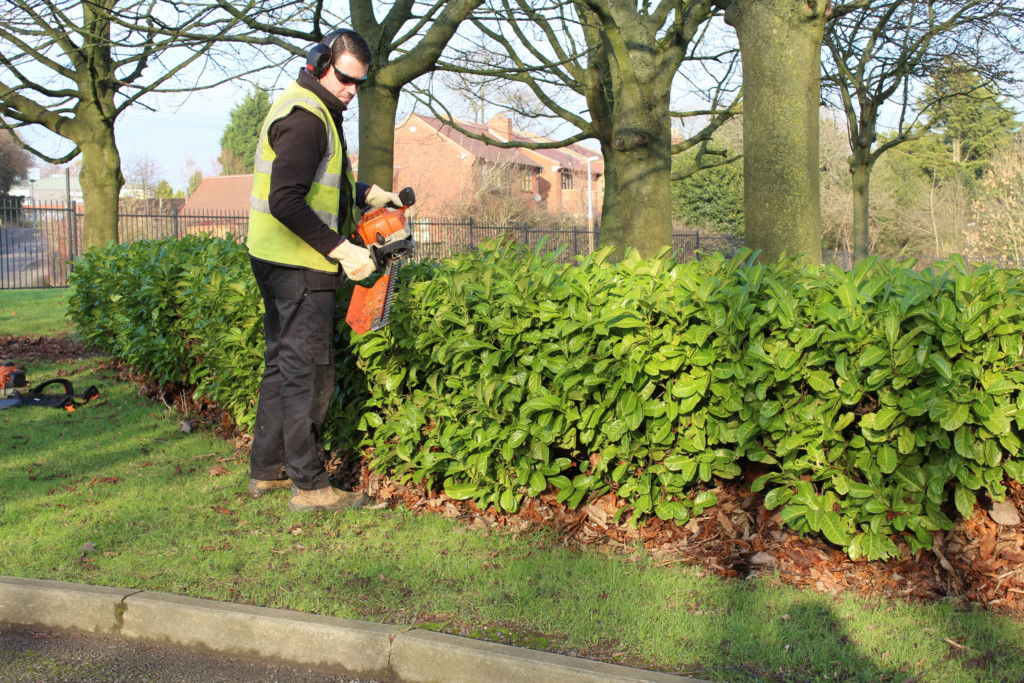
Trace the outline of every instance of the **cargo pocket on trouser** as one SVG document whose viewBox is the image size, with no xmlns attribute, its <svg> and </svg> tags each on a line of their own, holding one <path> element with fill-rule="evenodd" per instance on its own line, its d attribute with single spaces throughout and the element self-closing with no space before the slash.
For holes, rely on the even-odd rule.
<svg viewBox="0 0 1024 683">
<path fill-rule="evenodd" d="M 321 291 L 315 290 L 305 292 L 306 304 L 310 306 L 309 316 L 310 330 L 310 359 L 314 367 L 313 395 L 310 406 L 310 416 L 315 426 L 318 438 L 322 431 L 322 427 L 334 389 L 335 372 L 333 346 L 333 319 L 336 299 L 334 290 Z"/>
</svg>

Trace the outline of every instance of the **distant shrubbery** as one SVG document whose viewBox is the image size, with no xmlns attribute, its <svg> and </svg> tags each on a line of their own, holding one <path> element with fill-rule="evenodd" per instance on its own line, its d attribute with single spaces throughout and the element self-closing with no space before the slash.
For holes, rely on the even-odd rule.
<svg viewBox="0 0 1024 683">
<path fill-rule="evenodd" d="M 339 385 L 328 420 L 333 441 L 360 445 L 372 468 L 402 479 L 442 486 L 448 495 L 510 510 L 550 488 L 571 507 L 610 491 L 622 501 L 618 517 L 636 522 L 650 515 L 682 523 L 716 503 L 713 482 L 757 471 L 753 486 L 794 530 L 821 534 L 856 558 L 893 556 L 901 539 L 912 549 L 931 546 L 931 531 L 950 528 L 956 511 L 970 516 L 978 494 L 1002 498 L 1005 478 L 1024 479 L 1019 456 L 1024 415 L 1024 285 L 1021 271 L 969 270 L 959 260 L 919 273 L 904 265 L 869 260 L 848 274 L 834 267 L 756 266 L 748 254 L 677 264 L 666 256 L 610 263 L 605 249 L 573 265 L 508 244 L 495 242 L 437 265 L 406 265 L 388 329 L 359 338 L 340 326 Z M 243 247 L 210 237 L 93 251 L 76 266 L 71 312 L 85 339 L 164 381 L 186 382 L 228 409 L 241 425 L 251 426 L 262 361 L 261 306 Z"/>
</svg>

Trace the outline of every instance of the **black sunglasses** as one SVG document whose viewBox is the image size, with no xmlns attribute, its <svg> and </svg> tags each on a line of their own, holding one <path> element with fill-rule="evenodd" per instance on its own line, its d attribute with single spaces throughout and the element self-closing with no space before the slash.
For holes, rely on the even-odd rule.
<svg viewBox="0 0 1024 683">
<path fill-rule="evenodd" d="M 355 78 L 339 70 L 336 66 L 332 65 L 336 77 L 341 84 L 345 86 L 353 85 L 357 88 L 364 84 L 368 78 L 368 74 L 361 78 Z"/>
</svg>

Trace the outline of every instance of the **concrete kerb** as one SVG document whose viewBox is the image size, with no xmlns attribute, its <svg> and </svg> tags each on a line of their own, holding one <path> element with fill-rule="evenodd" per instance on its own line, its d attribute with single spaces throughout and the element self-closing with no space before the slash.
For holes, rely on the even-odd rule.
<svg viewBox="0 0 1024 683">
<path fill-rule="evenodd" d="M 144 591 L 0 576 L 0 626 L 18 626 L 82 632 L 164 643 L 234 655 L 262 658 L 357 676 L 416 683 L 487 681 L 534 683 L 539 680 L 557 680 L 561 683 L 596 683 L 604 681 L 663 683 L 700 683 L 693 679 L 420 630 L 402 631 L 393 626 Z"/>
<path fill-rule="evenodd" d="M 0 577 L 0 624 L 12 624 L 57 630 L 69 630 L 99 634 L 115 634 L 119 631 L 124 601 L 128 596 L 139 591 L 32 579 Z"/>
</svg>

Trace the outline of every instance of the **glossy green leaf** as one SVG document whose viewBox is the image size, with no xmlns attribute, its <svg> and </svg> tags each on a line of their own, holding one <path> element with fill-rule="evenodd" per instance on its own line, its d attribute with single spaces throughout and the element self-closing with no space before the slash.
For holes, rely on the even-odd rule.
<svg viewBox="0 0 1024 683">
<path fill-rule="evenodd" d="M 976 498 L 975 494 L 962 484 L 956 487 L 954 495 L 954 501 L 957 509 L 964 518 L 970 518 L 973 514 Z"/>
<path fill-rule="evenodd" d="M 445 494 L 449 497 L 455 500 L 466 500 L 475 496 L 479 490 L 477 485 L 472 483 L 458 483 L 449 478 L 445 480 L 444 484 Z"/>
<path fill-rule="evenodd" d="M 899 462 L 897 451 L 890 446 L 886 445 L 879 448 L 876 456 L 878 465 L 883 474 L 888 474 L 894 472 Z"/>
</svg>

